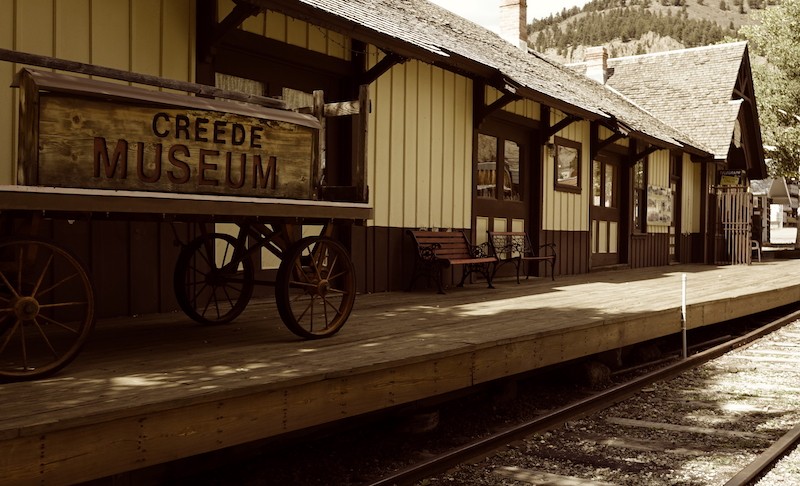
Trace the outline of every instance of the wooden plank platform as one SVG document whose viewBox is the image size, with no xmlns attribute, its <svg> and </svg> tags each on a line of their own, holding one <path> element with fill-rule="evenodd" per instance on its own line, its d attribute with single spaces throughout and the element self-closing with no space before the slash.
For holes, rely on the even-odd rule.
<svg viewBox="0 0 800 486">
<path fill-rule="evenodd" d="M 788 260 L 724 267 L 685 265 L 525 281 L 499 280 L 495 291 L 479 283 L 438 296 L 433 289 L 359 296 L 349 321 L 336 337 L 317 341 L 299 341 L 282 325 L 272 301 L 254 301 L 236 322 L 222 326 L 199 326 L 178 313 L 100 321 L 86 348 L 77 360 L 53 379 L 0 385 L 0 484 L 65 484 L 85 481 L 370 412 L 680 331 L 681 274 L 687 274 L 689 328 L 701 327 L 800 300 L 800 261 Z"/>
</svg>

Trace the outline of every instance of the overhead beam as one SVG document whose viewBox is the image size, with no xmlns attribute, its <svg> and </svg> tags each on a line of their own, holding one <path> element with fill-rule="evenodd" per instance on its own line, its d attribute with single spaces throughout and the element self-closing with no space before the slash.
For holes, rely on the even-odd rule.
<svg viewBox="0 0 800 486">
<path fill-rule="evenodd" d="M 5 61 L 96 76 L 180 91 L 190 92 L 202 96 L 217 97 L 261 105 L 273 108 L 285 109 L 285 103 L 277 99 L 221 89 L 208 85 L 179 81 L 146 74 L 137 73 L 106 67 L 34 54 L 15 51 L 0 48 L 0 61 Z"/>
</svg>

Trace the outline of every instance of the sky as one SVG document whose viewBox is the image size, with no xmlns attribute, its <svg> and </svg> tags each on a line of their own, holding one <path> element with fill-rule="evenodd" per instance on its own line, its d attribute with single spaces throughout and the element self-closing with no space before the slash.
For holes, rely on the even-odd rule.
<svg viewBox="0 0 800 486">
<path fill-rule="evenodd" d="M 499 11 L 499 0 L 428 0 L 457 14 L 492 30 L 497 31 Z M 589 0 L 527 0 L 528 23 L 535 18 L 544 18 L 563 9 L 586 4 Z"/>
</svg>

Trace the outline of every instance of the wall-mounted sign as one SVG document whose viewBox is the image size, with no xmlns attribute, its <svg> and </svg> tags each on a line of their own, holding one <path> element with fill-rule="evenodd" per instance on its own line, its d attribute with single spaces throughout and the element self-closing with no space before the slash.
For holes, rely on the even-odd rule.
<svg viewBox="0 0 800 486">
<path fill-rule="evenodd" d="M 723 170 L 719 172 L 720 176 L 720 180 L 719 184 L 725 186 L 739 186 L 744 184 L 744 171 L 740 170 Z"/>
<path fill-rule="evenodd" d="M 673 195 L 670 189 L 662 187 L 648 185 L 647 190 L 647 224 L 654 226 L 670 226 L 672 222 Z"/>
<path fill-rule="evenodd" d="M 306 199 L 313 198 L 318 130 L 315 119 L 295 113 L 254 106 L 246 108 L 236 103 L 154 91 L 57 74 L 24 70 L 20 72 L 21 102 L 20 159 L 18 183 L 27 185 L 235 195 Z"/>
</svg>

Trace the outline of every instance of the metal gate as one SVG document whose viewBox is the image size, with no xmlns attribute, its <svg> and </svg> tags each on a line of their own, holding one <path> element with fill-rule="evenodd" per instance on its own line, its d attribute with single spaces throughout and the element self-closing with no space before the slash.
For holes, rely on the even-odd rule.
<svg viewBox="0 0 800 486">
<path fill-rule="evenodd" d="M 714 260 L 716 264 L 751 264 L 751 227 L 753 208 L 753 197 L 746 186 L 716 186 L 716 240 Z"/>
</svg>

